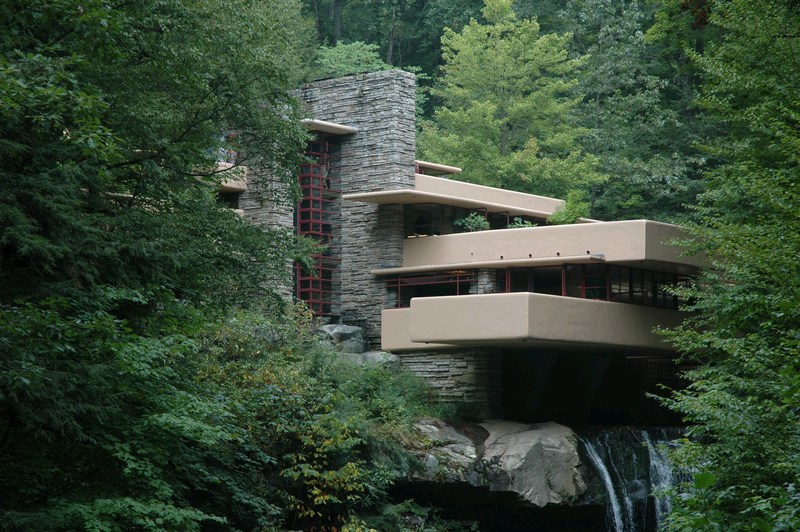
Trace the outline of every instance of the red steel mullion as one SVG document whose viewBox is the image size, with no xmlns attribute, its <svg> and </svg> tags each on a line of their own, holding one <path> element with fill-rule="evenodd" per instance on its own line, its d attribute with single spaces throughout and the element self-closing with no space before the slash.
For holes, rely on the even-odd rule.
<svg viewBox="0 0 800 532">
<path fill-rule="evenodd" d="M 433 278 L 426 281 L 428 282 L 420 282 L 408 283 L 410 282 L 402 283 L 406 286 L 421 286 L 443 284 L 457 284 L 460 282 L 473 282 L 475 278 L 466 277 L 459 279 L 458 277 L 454 278 L 447 278 L 444 277 L 440 278 Z M 408 281 L 408 279 L 401 279 L 404 281 Z"/>
<path fill-rule="evenodd" d="M 581 300 L 586 298 L 585 291 L 585 267 L 584 265 L 580 265 L 580 296 Z"/>
</svg>

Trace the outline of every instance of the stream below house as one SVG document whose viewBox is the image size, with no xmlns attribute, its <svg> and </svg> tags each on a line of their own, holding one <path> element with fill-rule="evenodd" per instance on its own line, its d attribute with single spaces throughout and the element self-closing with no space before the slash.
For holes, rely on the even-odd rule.
<svg viewBox="0 0 800 532">
<path fill-rule="evenodd" d="M 581 448 L 603 486 L 605 494 L 606 529 L 618 532 L 633 532 L 658 530 L 671 509 L 671 501 L 664 491 L 681 478 L 680 473 L 674 470 L 668 458 L 666 446 L 681 435 L 681 429 L 653 428 L 649 429 L 633 428 L 614 428 L 580 436 Z"/>
<path fill-rule="evenodd" d="M 670 500 L 662 491 L 682 479 L 680 474 L 674 471 L 667 457 L 666 446 L 683 434 L 681 428 L 595 427 L 577 431 L 577 443 L 582 469 L 585 473 L 585 491 L 573 500 L 562 504 L 535 505 L 525 501 L 517 493 L 460 482 L 430 480 L 401 483 L 391 493 L 396 501 L 411 499 L 424 506 L 436 506 L 440 518 L 475 524 L 478 530 L 515 531 L 589 531 L 648 532 L 658 530 L 671 510 Z"/>
</svg>

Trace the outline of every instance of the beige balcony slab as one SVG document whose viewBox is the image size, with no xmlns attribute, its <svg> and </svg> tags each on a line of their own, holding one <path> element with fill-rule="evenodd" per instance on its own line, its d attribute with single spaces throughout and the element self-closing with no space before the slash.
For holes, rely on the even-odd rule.
<svg viewBox="0 0 800 532">
<path fill-rule="evenodd" d="M 236 166 L 230 163 L 224 162 L 216 162 L 216 171 L 220 172 L 220 176 L 223 178 L 218 188 L 219 192 L 234 193 L 239 193 L 247 191 L 247 167 L 243 166 Z"/>
<path fill-rule="evenodd" d="M 387 309 L 382 311 L 381 316 L 381 349 L 388 351 L 409 351 L 454 348 L 458 346 L 451 345 L 430 343 L 416 343 L 411 341 L 410 336 L 410 328 L 411 308 L 403 308 L 401 309 Z"/>
<path fill-rule="evenodd" d="M 540 347 L 554 349 L 589 348 L 646 354 L 671 351 L 670 346 L 652 330 L 655 326 L 674 327 L 682 321 L 682 314 L 675 310 L 530 293 L 505 293 L 497 294 L 413 298 L 410 309 L 384 311 L 392 316 L 382 324 L 383 349 L 399 351 L 418 349 L 439 349 L 452 346 L 519 347 Z"/>
<path fill-rule="evenodd" d="M 347 135 L 356 133 L 359 128 L 315 119 L 304 119 L 300 121 L 308 129 L 312 131 L 317 131 L 334 135 Z"/>
<path fill-rule="evenodd" d="M 444 205 L 477 210 L 484 210 L 493 213 L 502 213 L 512 216 L 526 216 L 546 219 L 565 203 L 561 200 L 537 196 L 476 185 L 415 173 L 415 188 L 379 191 L 344 195 L 343 199 L 347 201 L 356 201 L 377 204 L 399 204 L 403 205 L 430 204 Z"/>
<path fill-rule="evenodd" d="M 643 220 L 610 222 L 495 230 L 408 239 L 404 240 L 403 266 L 372 270 L 372 274 L 383 275 L 454 269 L 520 267 L 599 261 L 633 267 L 646 268 L 692 276 L 702 264 L 700 257 L 682 256 L 682 249 L 668 243 L 684 235 L 678 227 L 668 224 Z"/>
</svg>

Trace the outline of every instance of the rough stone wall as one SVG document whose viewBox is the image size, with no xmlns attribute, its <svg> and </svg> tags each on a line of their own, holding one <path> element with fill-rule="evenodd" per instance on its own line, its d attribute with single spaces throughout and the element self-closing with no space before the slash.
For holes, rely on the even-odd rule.
<svg viewBox="0 0 800 532">
<path fill-rule="evenodd" d="M 277 180 L 269 173 L 265 164 L 256 160 L 248 166 L 247 177 L 248 189 L 239 195 L 239 207 L 244 213 L 245 218 L 259 226 L 272 229 L 285 229 L 294 230 L 293 215 L 294 208 L 289 200 L 287 186 Z"/>
<path fill-rule="evenodd" d="M 471 287 L 470 294 L 488 294 L 495 293 L 499 291 L 497 284 L 497 275 L 496 270 L 490 269 L 479 269 L 476 273 L 475 277 L 476 281 Z"/>
<path fill-rule="evenodd" d="M 414 352 L 397 354 L 402 365 L 425 380 L 437 394 L 443 402 L 464 405 L 476 415 L 485 417 L 500 416 L 502 412 L 502 352 L 490 349 L 474 350 L 465 349 L 456 351 L 425 353 Z"/>
<path fill-rule="evenodd" d="M 247 190 L 240 194 L 238 200 L 238 207 L 248 221 L 266 229 L 294 231 L 293 215 L 294 209 L 289 199 L 288 186 L 278 180 L 267 170 L 268 165 L 258 160 L 253 160 L 247 168 Z M 287 278 L 280 277 L 264 280 L 265 284 L 274 287 L 280 296 L 288 299 L 292 297 L 294 292 L 291 274 L 294 264 L 292 260 L 286 259 L 286 268 Z"/>
<path fill-rule="evenodd" d="M 344 194 L 406 188 L 413 188 L 415 151 L 415 78 L 413 74 L 399 71 L 384 71 L 310 83 L 298 90 L 296 94 L 306 105 L 313 118 L 358 128 L 358 132 L 341 138 L 339 159 L 336 170 L 341 177 L 341 189 Z M 342 200 L 341 260 L 341 314 L 342 322 L 365 327 L 367 339 L 371 345 L 378 346 L 380 339 L 380 312 L 386 305 L 386 291 L 383 281 L 372 276 L 369 271 L 376 268 L 401 265 L 402 259 L 403 227 L 402 206 L 383 206 Z"/>
</svg>

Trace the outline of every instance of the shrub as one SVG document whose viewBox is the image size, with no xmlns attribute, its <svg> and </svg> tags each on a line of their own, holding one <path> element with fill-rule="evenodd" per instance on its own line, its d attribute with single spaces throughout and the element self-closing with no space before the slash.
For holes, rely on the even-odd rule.
<svg viewBox="0 0 800 532">
<path fill-rule="evenodd" d="M 486 230 L 490 229 L 490 225 L 487 219 L 482 214 L 476 213 L 472 213 L 465 217 L 454 221 L 454 226 L 458 228 L 463 232 L 473 232 Z"/>
</svg>

